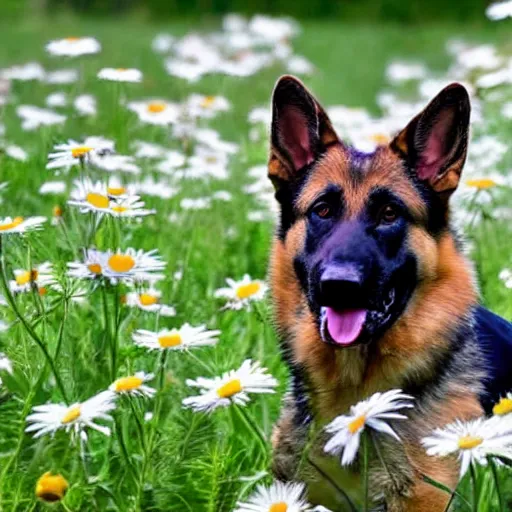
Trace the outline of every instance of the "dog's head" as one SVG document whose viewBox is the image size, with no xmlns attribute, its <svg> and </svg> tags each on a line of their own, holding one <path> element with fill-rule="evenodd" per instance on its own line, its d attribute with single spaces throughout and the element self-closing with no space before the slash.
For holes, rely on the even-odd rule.
<svg viewBox="0 0 512 512">
<path fill-rule="evenodd" d="M 313 316 L 323 341 L 339 348 L 378 340 L 402 314 L 421 280 L 431 277 L 437 256 L 436 243 L 448 229 L 448 200 L 458 183 L 466 156 L 470 110 L 469 96 L 463 86 L 455 83 L 447 87 L 386 146 L 381 146 L 372 153 L 362 153 L 345 145 L 338 138 L 326 113 L 302 83 L 293 77 L 285 76 L 279 80 L 274 90 L 269 175 L 274 184 L 281 212 L 276 244 L 280 245 L 281 256 L 289 260 L 287 275 L 288 287 L 300 290 L 301 297 L 296 297 L 296 304 L 305 303 Z"/>
</svg>

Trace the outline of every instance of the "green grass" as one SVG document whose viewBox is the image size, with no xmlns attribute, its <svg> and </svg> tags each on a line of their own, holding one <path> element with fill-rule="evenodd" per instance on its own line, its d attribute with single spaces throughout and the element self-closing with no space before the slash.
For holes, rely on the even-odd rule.
<svg viewBox="0 0 512 512">
<path fill-rule="evenodd" d="M 39 196 L 38 187 L 54 175 L 44 167 L 54 143 L 93 134 L 115 139 L 119 153 L 128 154 L 130 141 L 138 138 L 180 148 L 164 129 L 144 126 L 117 104 L 120 88 L 95 80 L 96 71 L 103 66 L 141 68 L 145 74 L 144 83 L 121 88 L 127 99 L 159 96 L 180 102 L 192 92 L 224 95 L 232 102 L 232 110 L 209 123 L 226 139 L 239 143 L 241 150 L 230 167 L 231 178 L 225 182 L 183 182 L 180 194 L 169 201 L 144 198 L 158 213 L 139 224 L 122 224 L 121 246 L 158 250 L 167 263 L 162 302 L 176 305 L 176 318 L 160 318 L 160 326 L 171 327 L 188 322 L 222 330 L 218 347 L 198 349 L 194 354 L 211 369 L 211 374 L 186 353 L 169 353 L 163 386 L 153 401 L 139 403 L 151 411 L 155 400 L 161 404 L 161 414 L 145 427 L 147 442 L 155 425 L 153 451 L 141 449 L 133 414 L 125 402 L 115 412 L 134 471 L 129 470 L 115 431 L 111 440 L 93 432 L 88 443 L 85 469 L 76 447 L 63 432 L 36 440 L 24 433 L 26 415 L 34 405 L 63 400 L 44 365 L 42 353 L 18 322 L 0 336 L 0 349 L 12 359 L 15 371 L 0 390 L 0 511 L 44 510 L 34 497 L 35 481 L 45 471 L 63 472 L 71 486 L 60 510 L 91 510 L 232 511 L 236 500 L 247 497 L 254 483 L 243 479 L 269 469 L 270 451 L 265 451 L 234 409 L 225 409 L 208 416 L 182 409 L 181 400 L 193 392 L 184 384 L 187 377 L 212 376 L 238 366 L 248 357 L 260 360 L 280 382 L 278 394 L 254 398 L 246 410 L 268 436 L 278 415 L 281 397 L 286 388 L 287 372 L 280 359 L 267 305 L 250 312 L 219 311 L 221 303 L 211 298 L 214 290 L 223 285 L 226 277 L 240 278 L 245 272 L 258 279 L 265 276 L 273 228 L 270 222 L 248 223 L 246 214 L 260 206 L 240 189 L 249 182 L 245 170 L 266 160 L 267 144 L 249 142 L 247 114 L 252 107 L 267 104 L 275 80 L 284 70 L 275 67 L 243 80 L 210 75 L 194 86 L 166 75 L 161 58 L 150 50 L 153 35 L 163 30 L 180 35 L 192 29 L 209 29 L 215 22 L 199 26 L 188 23 L 149 25 L 130 20 L 108 21 L 60 17 L 54 20 L 27 20 L 18 25 L 0 24 L 0 67 L 36 59 L 49 69 L 68 65 L 44 54 L 44 43 L 55 37 L 93 35 L 103 43 L 101 55 L 78 60 L 83 76 L 78 84 L 62 87 L 22 83 L 14 83 L 13 102 L 0 111 L 0 120 L 6 125 L 8 140 L 29 150 L 30 158 L 25 164 L 0 156 L 0 182 L 9 181 L 8 192 L 2 193 L 1 215 L 50 215 L 55 204 L 65 205 L 67 197 Z M 414 27 L 305 23 L 294 48 L 313 61 L 319 70 L 306 82 L 326 105 L 338 103 L 365 107 L 376 112 L 375 95 L 383 88 L 385 64 L 393 57 L 419 58 L 438 71 L 450 64 L 443 47 L 448 37 L 460 36 L 475 41 L 506 42 L 507 27 L 433 25 Z M 105 326 L 100 292 L 93 293 L 85 307 L 70 306 L 66 319 L 63 304 L 50 311 L 51 298 L 43 298 L 43 314 L 36 312 L 40 304 L 29 294 L 18 298 L 19 307 L 53 354 L 62 328 L 62 349 L 56 362 L 71 401 L 82 401 L 111 384 L 108 353 L 104 352 Z M 474 243 L 484 303 L 507 317 L 512 317 L 512 300 L 496 274 L 510 263 L 512 244 L 507 223 L 490 219 L 469 233 Z M 9 236 L 3 246 L 8 270 L 48 260 L 62 273 L 67 261 L 75 260 L 84 243 L 80 228 L 85 219 L 66 210 L 64 220 L 69 226 L 72 249 L 59 228 L 51 227 L 22 239 Z M 67 90 L 71 96 L 84 92 L 97 95 L 99 117 L 87 120 L 71 117 L 63 127 L 23 133 L 14 106 L 25 103 L 43 106 L 46 95 L 57 89 Z M 119 376 L 138 370 L 157 371 L 158 355 L 134 347 L 130 337 L 135 328 L 155 329 L 155 316 L 122 308 Z M 200 197 L 222 189 L 234 194 L 231 203 L 216 202 L 211 210 L 186 213 L 180 223 L 169 223 L 169 215 L 180 210 L 179 202 L 182 197 Z M 481 511 L 496 510 L 488 473 L 483 481 Z M 101 250 L 113 245 L 111 225 L 107 224 L 95 236 Z M 491 133 L 510 133 L 510 127 L 494 124 Z M 0 313 L 8 323 L 15 319 L 6 307 Z M 183 269 L 183 280 L 174 281 L 173 273 Z M 113 313 L 113 295 L 109 298 L 110 318 Z M 143 172 L 153 174 L 148 164 Z"/>
</svg>

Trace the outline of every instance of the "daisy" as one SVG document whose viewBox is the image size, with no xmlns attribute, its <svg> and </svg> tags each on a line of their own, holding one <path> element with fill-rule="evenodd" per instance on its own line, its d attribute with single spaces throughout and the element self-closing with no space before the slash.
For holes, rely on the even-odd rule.
<svg viewBox="0 0 512 512">
<path fill-rule="evenodd" d="M 46 49 L 50 54 L 58 56 L 64 56 L 75 57 L 83 55 L 100 53 L 101 49 L 101 45 L 97 40 L 91 37 L 68 37 L 63 39 L 50 41 L 46 46 Z"/>
<path fill-rule="evenodd" d="M 67 104 L 67 98 L 65 93 L 61 92 L 56 92 L 51 94 L 46 98 L 45 103 L 48 107 L 52 108 L 65 107 Z"/>
<path fill-rule="evenodd" d="M 47 404 L 33 407 L 33 413 L 27 416 L 27 421 L 30 425 L 24 430 L 27 432 L 35 432 L 34 438 L 37 438 L 49 433 L 54 434 L 58 429 L 63 429 L 69 432 L 71 429 L 76 434 L 80 434 L 85 437 L 84 427 L 92 428 L 109 437 L 110 433 L 110 428 L 95 423 L 95 420 L 99 419 L 111 421 L 113 419 L 107 413 L 115 408 L 115 394 L 110 391 L 104 391 L 81 403 L 76 403 L 69 406 L 61 404 Z"/>
<path fill-rule="evenodd" d="M 81 165 L 85 162 L 89 163 L 93 154 L 98 148 L 92 145 L 88 145 L 85 143 L 80 143 L 71 139 L 65 144 L 58 144 L 54 146 L 54 152 L 49 154 L 48 157 L 49 161 L 46 166 L 46 169 L 58 169 L 62 168 L 68 170 L 74 166 Z"/>
<path fill-rule="evenodd" d="M 224 112 L 230 110 L 230 104 L 228 100 L 221 96 L 205 96 L 197 94 L 192 94 L 187 101 L 186 106 L 190 116 L 208 119 L 213 118 L 219 112 Z"/>
<path fill-rule="evenodd" d="M 10 281 L 10 288 L 13 293 L 17 293 L 30 292 L 34 287 L 39 291 L 40 295 L 46 294 L 47 286 L 55 281 L 53 274 L 53 268 L 51 262 L 45 262 L 30 270 L 22 269 L 17 269 L 13 270 L 15 278 L 14 280 Z"/>
<path fill-rule="evenodd" d="M 138 158 L 142 158 L 155 159 L 164 158 L 167 151 L 165 147 L 158 144 L 153 143 L 140 140 L 136 140 L 132 142 L 132 147 L 135 152 L 135 156 Z"/>
<path fill-rule="evenodd" d="M 112 199 L 121 199 L 135 195 L 136 188 L 132 185 L 125 185 L 117 176 L 113 176 L 108 179 L 107 192 L 108 197 Z"/>
<path fill-rule="evenodd" d="M 12 66 L 12 67 L 0 70 L 0 78 L 7 80 L 18 80 L 20 81 L 43 80 L 45 76 L 45 70 L 39 63 L 35 62 L 30 62 L 22 65 Z"/>
<path fill-rule="evenodd" d="M 107 212 L 114 217 L 127 218 L 136 218 L 151 215 L 156 213 L 156 210 L 152 209 L 144 209 L 145 202 L 139 200 L 139 196 L 131 196 L 129 197 L 121 198 L 115 201 L 110 201 L 110 206 Z"/>
<path fill-rule="evenodd" d="M 3 150 L 7 156 L 16 160 L 24 162 L 28 160 L 28 154 L 24 149 L 19 146 L 12 144 L 11 144 L 4 147 Z"/>
<path fill-rule="evenodd" d="M 84 262 L 71 262 L 67 263 L 68 269 L 67 275 L 72 278 L 85 279 L 96 279 L 102 276 L 103 253 L 94 249 L 84 250 Z"/>
<path fill-rule="evenodd" d="M 508 288 L 512 288 L 512 270 L 507 268 L 502 269 L 499 274 L 499 279 L 504 282 L 505 286 Z"/>
<path fill-rule="evenodd" d="M 125 304 L 129 307 L 136 307 L 144 311 L 153 312 L 157 313 L 162 316 L 171 317 L 175 316 L 176 312 L 174 307 L 168 305 L 160 304 L 161 292 L 152 287 L 144 290 L 128 292 L 125 299 L 126 300 Z"/>
<path fill-rule="evenodd" d="M 315 69 L 313 65 L 309 60 L 302 56 L 298 55 L 295 55 L 286 60 L 287 67 L 287 71 L 292 74 L 304 75 L 308 75 L 312 74 Z"/>
<path fill-rule="evenodd" d="M 97 114 L 96 100 L 94 96 L 88 94 L 84 94 L 76 97 L 74 101 L 73 100 L 73 105 L 76 110 L 80 115 L 85 116 L 93 116 Z"/>
<path fill-rule="evenodd" d="M 100 182 L 95 183 L 88 179 L 83 180 L 85 181 L 76 180 L 74 189 L 71 193 L 71 199 L 67 201 L 70 205 L 79 207 L 81 213 L 91 212 L 104 213 L 108 212 L 111 205 L 106 185 Z"/>
<path fill-rule="evenodd" d="M 145 382 L 152 380 L 155 376 L 152 374 L 147 374 L 144 372 L 138 372 L 133 375 L 120 378 L 115 381 L 109 386 L 109 390 L 116 394 L 125 394 L 143 396 L 150 398 L 156 393 L 155 389 L 145 385 Z"/>
<path fill-rule="evenodd" d="M 165 159 L 158 163 L 155 169 L 160 172 L 167 175 L 176 175 L 176 169 L 183 166 L 185 163 L 186 159 L 185 155 L 178 151 L 166 151 L 164 157 Z"/>
<path fill-rule="evenodd" d="M 0 235 L 4 235 L 14 233 L 23 233 L 27 231 L 39 229 L 43 223 L 47 221 L 47 217 L 38 216 L 26 218 L 20 217 L 10 218 L 12 217 L 0 217 Z"/>
<path fill-rule="evenodd" d="M 202 325 L 194 327 L 186 323 L 178 329 L 175 328 L 170 330 L 166 329 L 155 332 L 141 329 L 136 331 L 133 335 L 134 342 L 139 346 L 144 347 L 150 350 L 186 350 L 197 347 L 214 345 L 218 342 L 219 330 L 207 330 L 206 326 Z"/>
<path fill-rule="evenodd" d="M 493 3 L 487 7 L 486 12 L 486 16 L 490 19 L 494 21 L 505 19 L 508 17 L 512 17 L 512 0 L 494 3 Z"/>
<path fill-rule="evenodd" d="M 467 422 L 457 421 L 442 428 L 435 429 L 431 436 L 422 439 L 422 443 L 427 450 L 427 455 L 443 457 L 452 454 L 457 454 L 461 462 L 460 473 L 460 479 L 464 476 L 472 462 L 482 465 L 487 465 L 487 454 L 499 454 L 500 451 L 510 449 L 512 442 L 512 422 L 508 421 L 503 417 L 494 416 L 487 419 L 481 418 Z"/>
<path fill-rule="evenodd" d="M 16 108 L 16 113 L 22 120 L 22 130 L 31 131 L 41 126 L 48 126 L 65 123 L 66 119 L 66 116 L 59 114 L 47 109 L 43 109 L 32 105 L 21 105 Z"/>
<path fill-rule="evenodd" d="M 111 81 L 124 82 L 129 82 L 136 83 L 141 82 L 143 76 L 141 71 L 137 69 L 131 68 L 103 68 L 98 72 L 97 76 L 99 79 Z"/>
<path fill-rule="evenodd" d="M 111 154 L 102 154 L 96 153 L 92 155 L 92 165 L 97 168 L 109 172 L 123 172 L 133 174 L 139 174 L 141 171 L 140 167 L 136 164 L 133 157 L 125 155 Z"/>
<path fill-rule="evenodd" d="M 13 374 L 12 363 L 10 360 L 5 354 L 0 352 L 0 371 L 4 371 L 10 374 Z"/>
<path fill-rule="evenodd" d="M 225 154 L 233 154 L 237 153 L 239 148 L 238 145 L 232 142 L 225 141 L 220 138 L 220 134 L 215 130 L 208 128 L 198 128 L 194 129 L 193 136 L 196 141 L 206 147 L 205 149 L 215 150 L 220 153 Z"/>
<path fill-rule="evenodd" d="M 128 103 L 127 108 L 137 114 L 141 122 L 145 123 L 165 126 L 176 122 L 180 114 L 180 108 L 176 105 L 167 101 L 158 99 L 134 102 Z"/>
<path fill-rule="evenodd" d="M 241 405 L 246 405 L 250 400 L 249 393 L 275 393 L 275 389 L 278 381 L 266 372 L 266 368 L 262 368 L 259 362 L 253 362 L 249 359 L 244 361 L 239 369 L 230 371 L 225 373 L 220 377 L 211 378 L 199 378 L 196 380 L 186 380 L 188 386 L 200 388 L 201 395 L 186 398 L 182 401 L 183 405 L 197 411 L 211 412 L 219 407 L 226 407 L 232 404 Z"/>
<path fill-rule="evenodd" d="M 50 194 L 63 194 L 66 190 L 66 183 L 63 181 L 48 181 L 43 183 L 39 189 L 39 194 L 45 195 Z"/>
<path fill-rule="evenodd" d="M 149 281 L 153 282 L 164 277 L 163 274 L 159 274 L 154 272 L 164 269 L 166 264 L 157 256 L 157 251 L 153 250 L 146 252 L 142 250 L 137 250 L 129 248 L 123 251 L 119 248 L 116 252 L 108 251 L 101 254 L 101 271 L 103 276 L 114 284 L 120 281 L 129 283 L 135 281 L 140 282 L 145 281 Z"/>
<path fill-rule="evenodd" d="M 54 474 L 50 472 L 46 472 L 37 480 L 35 491 L 36 497 L 43 501 L 53 503 L 62 500 L 67 492 L 69 485 L 65 478 L 60 474 Z"/>
<path fill-rule="evenodd" d="M 305 492 L 305 485 L 301 483 L 275 481 L 270 487 L 258 485 L 255 492 L 247 502 L 238 502 L 237 507 L 234 512 L 303 512 L 310 511 L 311 508 L 304 498 Z"/>
<path fill-rule="evenodd" d="M 61 85 L 74 83 L 78 81 L 79 77 L 79 72 L 75 69 L 60 69 L 55 71 L 47 73 L 44 80 L 46 84 L 57 84 Z"/>
<path fill-rule="evenodd" d="M 227 277 L 226 281 L 228 287 L 217 289 L 214 294 L 214 297 L 219 298 L 224 298 L 229 299 L 224 308 L 238 310 L 249 307 L 251 302 L 261 300 L 263 299 L 267 291 L 268 287 L 263 281 L 258 280 L 254 280 L 246 273 L 239 282 Z"/>
<path fill-rule="evenodd" d="M 159 34 L 152 40 L 152 48 L 154 52 L 161 53 L 166 53 L 171 49 L 173 42 L 174 44 L 175 38 L 168 34 Z"/>
<path fill-rule="evenodd" d="M 399 388 L 382 393 L 379 392 L 351 407 L 349 415 L 340 415 L 325 427 L 325 431 L 333 435 L 323 448 L 325 452 L 336 455 L 342 452 L 341 464 L 346 465 L 352 463 L 359 447 L 361 435 L 366 427 L 373 429 L 391 436 L 398 440 L 398 436 L 385 420 L 408 419 L 405 415 L 395 412 L 405 408 L 412 408 L 412 397 L 403 393 Z"/>
<path fill-rule="evenodd" d="M 393 85 L 412 80 L 419 80 L 427 77 L 428 70 L 424 64 L 420 62 L 411 62 L 395 61 L 387 66 L 386 73 L 387 78 Z"/>
<path fill-rule="evenodd" d="M 185 210 L 203 210 L 211 208 L 211 198 L 183 198 L 180 202 L 180 207 Z"/>
<path fill-rule="evenodd" d="M 146 177 L 143 181 L 136 184 L 134 189 L 139 193 L 141 193 L 150 196 L 158 197 L 162 199 L 169 199 L 175 196 L 179 192 L 178 188 L 170 186 L 169 184 L 164 181 L 156 181 L 151 177 Z"/>
<path fill-rule="evenodd" d="M 499 416 L 504 416 L 512 413 L 512 393 L 507 393 L 505 397 L 500 398 L 499 402 L 494 405 L 493 410 L 493 414 Z"/>
</svg>

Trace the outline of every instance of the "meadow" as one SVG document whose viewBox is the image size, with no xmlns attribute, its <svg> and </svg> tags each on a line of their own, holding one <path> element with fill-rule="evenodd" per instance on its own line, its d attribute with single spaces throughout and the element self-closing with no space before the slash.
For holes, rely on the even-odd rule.
<svg viewBox="0 0 512 512">
<path fill-rule="evenodd" d="M 457 221 L 477 270 L 483 305 L 512 320 L 511 188 L 512 85 L 504 70 L 511 68 L 510 20 L 473 25 L 433 24 L 408 28 L 391 24 L 376 25 L 310 22 L 236 28 L 236 19 L 222 30 L 222 20 L 174 22 L 156 25 L 130 19 L 102 20 L 62 16 L 52 19 L 27 19 L 15 24 L 0 22 L 0 248 L 4 288 L 0 308 L 0 511 L 67 510 L 231 511 L 251 494 L 256 484 L 271 483 L 269 438 L 287 385 L 287 370 L 281 359 L 273 327 L 270 301 L 254 291 L 263 291 L 276 211 L 265 169 L 268 147 L 268 104 L 275 80 L 285 72 L 298 73 L 330 112 L 341 136 L 365 150 L 385 141 L 446 84 L 457 79 L 469 85 L 474 100 L 473 135 L 464 182 L 456 194 Z M 110 435 L 87 427 L 87 440 L 62 428 L 37 438 L 27 430 L 27 418 L 40 404 L 78 404 L 137 372 L 152 374 L 149 396 L 120 395 L 100 425 L 111 428 Z M 275 393 L 253 394 L 247 404 L 234 404 L 206 413 L 183 406 L 183 399 L 200 394 L 186 379 L 211 378 L 240 367 L 247 358 L 260 363 L 277 382 Z M 85 248 L 103 251 L 132 248 L 159 252 L 150 273 L 164 274 L 160 279 L 129 279 L 133 268 L 118 260 L 118 276 L 104 276 L 90 265 L 103 265 L 101 258 L 82 266 L 82 278 L 70 277 L 68 262 L 83 262 Z M 153 351 L 135 342 L 137 331 L 166 332 L 167 339 L 186 323 L 219 332 L 216 344 L 185 349 L 175 340 L 157 341 Z M 94 37 L 101 45 L 101 51 L 75 57 L 51 54 L 44 46 L 57 38 Z M 63 474 L 69 485 L 65 498 L 50 506 L 35 495 L 36 482 L 46 471 Z M 481 470 L 478 481 L 481 511 L 499 510 L 491 471 Z M 204 37 L 238 31 L 249 37 L 208 39 L 204 46 L 222 56 L 214 70 L 196 59 Z M 67 118 L 34 128 L 38 116 L 30 112 L 23 120 L 20 105 L 35 105 Z M 46 216 L 41 229 L 9 234 L 9 226 L 18 217 Z M 204 75 L 192 80 L 167 73 L 166 59 L 171 70 L 190 62 L 205 66 Z M 112 67 L 115 78 L 131 67 L 143 73 L 135 83 L 97 78 L 99 70 Z M 67 149 L 68 164 L 48 170 L 49 154 L 70 139 L 78 142 Z M 230 299 L 216 293 L 230 278 L 237 281 L 250 276 Z M 498 468 L 504 499 L 512 500 L 509 468 Z M 21 79 L 23 72 L 11 66 L 38 62 L 33 79 Z M 66 84 L 50 73 L 59 69 L 77 70 Z M 147 214 L 143 216 L 124 194 L 139 195 Z M 81 95 L 92 95 L 88 112 L 74 102 Z M 102 183 L 84 194 L 76 183 Z M 463 501 L 455 500 L 455 510 L 468 510 Z M 252 53 L 262 54 L 261 63 L 249 61 Z M 144 113 L 131 104 L 146 100 Z M 304 56 L 290 66 L 290 55 Z"/>
</svg>

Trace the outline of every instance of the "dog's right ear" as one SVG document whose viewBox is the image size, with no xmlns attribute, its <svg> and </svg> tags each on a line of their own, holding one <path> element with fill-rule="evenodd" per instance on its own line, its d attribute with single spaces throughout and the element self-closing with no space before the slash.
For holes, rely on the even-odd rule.
<svg viewBox="0 0 512 512">
<path fill-rule="evenodd" d="M 298 79 L 292 76 L 283 76 L 278 81 L 273 91 L 272 104 L 271 148 L 269 164 L 269 176 L 277 189 L 283 181 L 291 181 L 305 172 L 310 166 L 323 152 L 328 145 L 338 142 L 338 138 L 326 113 L 307 89 Z"/>
</svg>

